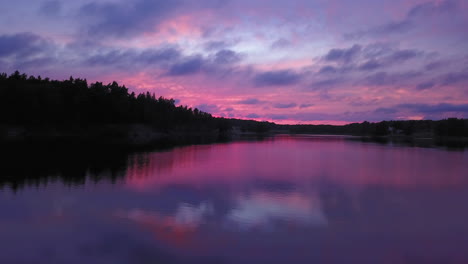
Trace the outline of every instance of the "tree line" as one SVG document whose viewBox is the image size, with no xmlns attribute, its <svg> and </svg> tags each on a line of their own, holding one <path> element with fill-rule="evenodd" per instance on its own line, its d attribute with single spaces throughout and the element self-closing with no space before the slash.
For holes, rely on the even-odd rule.
<svg viewBox="0 0 468 264">
<path fill-rule="evenodd" d="M 223 127 L 223 120 L 214 118 L 211 114 L 185 106 L 175 106 L 175 100 L 162 97 L 157 97 L 149 92 L 137 94 L 130 92 L 127 87 L 120 85 L 115 81 L 106 85 L 98 81 L 89 85 L 86 79 L 72 78 L 61 81 L 26 75 L 17 71 L 9 76 L 4 73 L 0 74 L 0 123 L 10 125 L 35 126 L 69 126 L 103 124 L 120 124 L 139 123 L 151 125 L 162 130 L 181 128 L 192 129 L 204 127 L 205 129 Z"/>
<path fill-rule="evenodd" d="M 435 121 L 431 120 L 402 120 L 384 121 L 373 123 L 365 121 L 361 123 L 354 123 L 341 126 L 325 125 L 288 125 L 282 126 L 291 132 L 296 133 L 325 134 L 338 134 L 364 136 L 406 136 L 429 137 L 468 137 L 468 119 L 449 118 L 447 119 Z"/>
<path fill-rule="evenodd" d="M 96 82 L 89 85 L 86 79 L 71 78 L 62 81 L 32 76 L 17 71 L 10 75 L 0 73 L 0 125 L 7 125 L 32 127 L 49 126 L 71 128 L 90 125 L 113 124 L 145 124 L 153 127 L 159 131 L 210 131 L 215 130 L 222 133 L 234 130 L 241 132 L 265 133 L 272 132 L 322 134 L 336 134 L 378 136 L 413 136 L 430 137 L 435 136 L 468 137 L 468 119 L 450 118 L 438 121 L 426 120 L 391 121 L 354 123 L 342 126 L 326 125 L 280 125 L 270 122 L 260 122 L 252 120 L 230 119 L 214 117 L 209 113 L 185 106 L 176 106 L 175 100 L 157 96 L 148 92 L 142 93 L 129 92 L 128 88 L 120 85 L 115 81 L 106 85 L 101 82 Z"/>
</svg>

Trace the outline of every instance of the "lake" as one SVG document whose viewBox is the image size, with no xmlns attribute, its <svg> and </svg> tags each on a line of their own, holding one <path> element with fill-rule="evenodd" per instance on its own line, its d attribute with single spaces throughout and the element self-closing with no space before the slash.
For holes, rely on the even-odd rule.
<svg viewBox="0 0 468 264">
<path fill-rule="evenodd" d="M 356 141 L 337 136 L 288 136 L 284 135 L 260 140 L 180 147 L 171 150 L 133 153 L 100 153 L 95 151 L 49 155 L 48 151 L 24 152 L 3 161 L 0 188 L 0 263 L 113 263 L 246 263 L 468 263 L 468 150 L 451 151 L 441 148 L 424 148 Z"/>
</svg>

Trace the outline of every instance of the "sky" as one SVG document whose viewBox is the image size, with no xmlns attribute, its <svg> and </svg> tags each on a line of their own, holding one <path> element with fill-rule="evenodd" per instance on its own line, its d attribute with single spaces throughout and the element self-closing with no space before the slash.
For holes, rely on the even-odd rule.
<svg viewBox="0 0 468 264">
<path fill-rule="evenodd" d="M 354 122 L 411 119 L 439 119 L 451 117 L 468 118 L 468 0 L 195 0 L 18 0 L 12 1 L 0 0 L 0 72 L 12 73 L 16 70 L 30 74 L 56 79 L 85 78 L 90 82 L 100 81 L 106 83 L 115 81 L 135 92 L 148 92 L 176 100 L 177 104 L 187 105 L 211 113 L 216 116 L 272 121 L 278 123 L 327 124 L 344 124 Z"/>
</svg>

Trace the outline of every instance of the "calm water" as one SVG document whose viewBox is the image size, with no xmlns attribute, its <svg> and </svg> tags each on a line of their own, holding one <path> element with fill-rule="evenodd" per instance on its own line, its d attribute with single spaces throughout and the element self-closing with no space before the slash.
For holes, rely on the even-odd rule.
<svg viewBox="0 0 468 264">
<path fill-rule="evenodd" d="M 234 263 L 468 263 L 468 152 L 386 145 L 349 141 L 339 137 L 298 137 L 280 136 L 269 140 L 183 147 L 169 151 L 113 156 L 89 154 L 94 157 L 91 162 L 86 155 L 60 155 L 46 159 L 40 154 L 29 154 L 25 161 L 8 162 L 0 174 L 5 179 L 0 186 L 0 263 Z"/>
</svg>

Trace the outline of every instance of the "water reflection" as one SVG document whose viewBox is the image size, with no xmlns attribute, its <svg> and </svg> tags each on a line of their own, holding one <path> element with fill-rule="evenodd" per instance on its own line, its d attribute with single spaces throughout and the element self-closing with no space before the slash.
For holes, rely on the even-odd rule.
<svg viewBox="0 0 468 264">
<path fill-rule="evenodd" d="M 80 162 L 72 161 L 58 169 L 50 168 L 37 174 L 31 173 L 14 193 L 8 188 L 0 189 L 0 241 L 4 250 L 0 251 L 0 263 L 37 263 L 38 258 L 45 263 L 192 263 L 423 263 L 438 261 L 444 263 L 468 263 L 468 203 L 468 153 L 422 148 L 411 148 L 350 141 L 337 137 L 294 137 L 283 136 L 262 141 L 184 147 L 167 151 L 117 155 L 100 164 L 98 156 L 91 158 L 75 157 L 88 161 L 77 167 L 79 173 L 67 173 Z M 20 174 L 14 171 L 15 163 L 10 163 L 8 170 L 2 170 L 8 177 L 5 185 L 11 186 Z M 46 185 L 27 185 L 30 179 L 44 181 L 39 175 L 47 175 L 51 173 Z M 82 175 L 82 185 L 70 185 L 67 176 L 77 180 Z"/>
<path fill-rule="evenodd" d="M 303 194 L 297 193 L 274 195 L 271 193 L 259 191 L 247 196 L 242 196 L 237 198 L 235 207 L 228 213 L 227 218 L 229 226 L 239 226 L 245 229 L 255 228 L 267 230 L 271 230 L 277 221 L 285 221 L 289 224 L 314 225 L 326 225 L 326 217 L 322 211 L 320 200 L 312 192 L 307 196 Z"/>
</svg>

